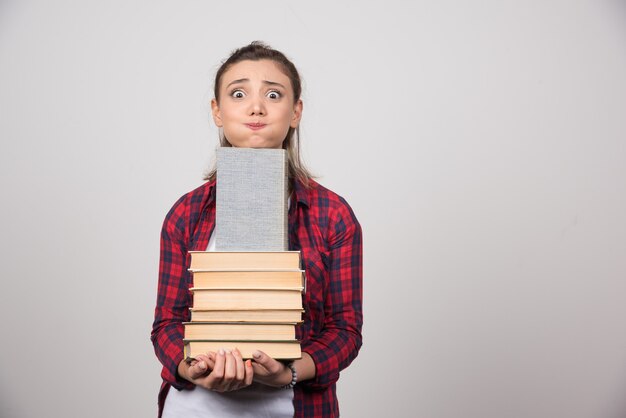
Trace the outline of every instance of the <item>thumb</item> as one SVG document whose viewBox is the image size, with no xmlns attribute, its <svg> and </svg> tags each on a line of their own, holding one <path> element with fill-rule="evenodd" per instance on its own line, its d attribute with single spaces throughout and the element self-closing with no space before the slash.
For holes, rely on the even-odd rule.
<svg viewBox="0 0 626 418">
<path fill-rule="evenodd" d="M 254 361 L 260 364 L 264 365 L 266 364 L 269 357 L 263 352 L 259 350 L 255 350 L 252 354 Z"/>
<path fill-rule="evenodd" d="M 263 366 L 267 370 L 271 373 L 277 373 L 280 369 L 281 363 L 269 356 L 265 353 L 259 350 L 257 350 L 252 353 L 254 361 Z"/>
</svg>

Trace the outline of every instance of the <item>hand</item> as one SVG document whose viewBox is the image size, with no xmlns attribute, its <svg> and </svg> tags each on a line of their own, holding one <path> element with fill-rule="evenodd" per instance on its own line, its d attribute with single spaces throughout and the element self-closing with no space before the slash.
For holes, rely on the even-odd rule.
<svg viewBox="0 0 626 418">
<path fill-rule="evenodd" d="M 254 372 L 254 380 L 270 386 L 279 387 L 289 384 L 292 380 L 292 371 L 287 365 L 272 358 L 261 351 L 256 350 L 253 354 L 254 362 L 251 364 Z"/>
<path fill-rule="evenodd" d="M 184 360 L 179 364 L 178 369 L 179 375 L 189 381 L 201 387 L 219 392 L 223 392 L 235 390 L 248 386 L 252 383 L 254 374 L 251 360 L 244 362 L 238 349 L 226 350 L 221 349 L 216 353 L 210 352 L 205 355 L 198 355 L 194 361 L 188 363 Z"/>
</svg>

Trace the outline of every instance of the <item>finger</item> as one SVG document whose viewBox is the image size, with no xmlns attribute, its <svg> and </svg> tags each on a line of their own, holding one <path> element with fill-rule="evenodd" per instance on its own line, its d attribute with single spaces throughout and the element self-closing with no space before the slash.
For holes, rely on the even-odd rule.
<svg viewBox="0 0 626 418">
<path fill-rule="evenodd" d="M 248 386 L 252 383 L 254 375 L 254 372 L 251 360 L 246 360 L 245 365 L 245 378 L 244 382 L 246 386 Z"/>
<path fill-rule="evenodd" d="M 253 368 L 253 372 L 255 376 L 260 377 L 266 376 L 270 374 L 269 373 L 267 369 L 262 365 L 255 362 L 251 362 L 251 364 Z"/>
<path fill-rule="evenodd" d="M 232 352 L 236 363 L 235 362 L 236 370 L 236 375 L 235 380 L 239 383 L 243 382 L 245 378 L 245 367 L 242 356 L 240 352 L 236 347 Z"/>
<path fill-rule="evenodd" d="M 254 361 L 261 365 L 271 374 L 275 374 L 282 370 L 282 364 L 276 360 L 272 358 L 260 350 L 256 350 L 253 354 Z"/>
<path fill-rule="evenodd" d="M 222 349 L 220 349 L 217 354 L 215 361 L 215 366 L 212 371 L 211 376 L 212 374 L 214 379 L 218 379 L 220 380 L 222 379 L 224 375 L 225 355 L 225 351 Z"/>
<path fill-rule="evenodd" d="M 206 374 L 208 367 L 205 361 L 198 361 L 194 364 L 190 366 L 188 370 L 189 377 L 192 379 L 197 379 Z"/>
<path fill-rule="evenodd" d="M 195 358 L 199 361 L 203 361 L 207 364 L 208 368 L 208 369 L 212 370 L 214 367 L 215 363 L 213 359 L 214 359 L 214 354 L 210 352 L 206 354 L 200 354 Z"/>
<path fill-rule="evenodd" d="M 213 369 L 215 366 L 215 362 L 217 354 L 214 352 L 208 352 L 206 355 L 206 356 L 208 360 L 206 360 L 208 364 L 209 368 Z"/>
<path fill-rule="evenodd" d="M 229 348 L 226 352 L 225 359 L 224 374 L 223 381 L 225 385 L 225 390 L 230 390 L 236 376 L 236 362 L 232 352 Z"/>
<path fill-rule="evenodd" d="M 198 384 L 209 390 L 213 390 L 222 392 L 223 391 L 221 387 L 224 370 L 225 357 L 225 353 L 221 348 L 215 355 L 215 359 L 214 366 L 209 374 L 202 379 L 194 383 Z"/>
</svg>

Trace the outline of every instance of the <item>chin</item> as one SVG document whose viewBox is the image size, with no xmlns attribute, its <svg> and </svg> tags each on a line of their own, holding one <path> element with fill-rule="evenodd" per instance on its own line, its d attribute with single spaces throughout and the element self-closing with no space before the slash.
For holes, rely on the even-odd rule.
<svg viewBox="0 0 626 418">
<path fill-rule="evenodd" d="M 232 135 L 236 138 L 232 140 L 227 139 L 231 146 L 241 148 L 274 148 L 278 149 L 282 148 L 283 141 L 275 139 L 269 139 L 265 137 L 257 135 L 249 136 L 239 136 L 239 137 Z M 228 135 L 225 137 L 228 138 Z"/>
<path fill-rule="evenodd" d="M 241 145 L 244 147 L 253 148 L 271 148 L 280 149 L 282 146 L 282 142 L 268 141 L 264 139 L 260 140 L 257 140 L 253 139 L 248 141 L 247 142 L 246 140 L 245 145 Z"/>
</svg>

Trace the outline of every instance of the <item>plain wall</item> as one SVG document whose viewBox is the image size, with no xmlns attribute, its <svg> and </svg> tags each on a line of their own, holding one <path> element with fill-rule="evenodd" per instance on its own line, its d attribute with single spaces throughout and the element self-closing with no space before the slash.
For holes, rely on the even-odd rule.
<svg viewBox="0 0 626 418">
<path fill-rule="evenodd" d="M 626 416 L 626 3 L 617 0 L 577 1 L 254 2 L 164 1 L 0 1 L 0 170 L 1 174 L 0 407 L 1 417 L 155 417 L 160 367 L 149 340 L 156 294 L 160 227 L 165 215 L 178 196 L 200 185 L 216 145 L 217 131 L 209 117 L 213 73 L 231 50 L 258 38 L 287 53 L 304 76 L 303 156 L 323 184 L 348 199 L 364 230 L 364 345 L 358 358 L 341 376 L 338 387 L 342 417 L 503 418 L 616 418 Z"/>
</svg>

